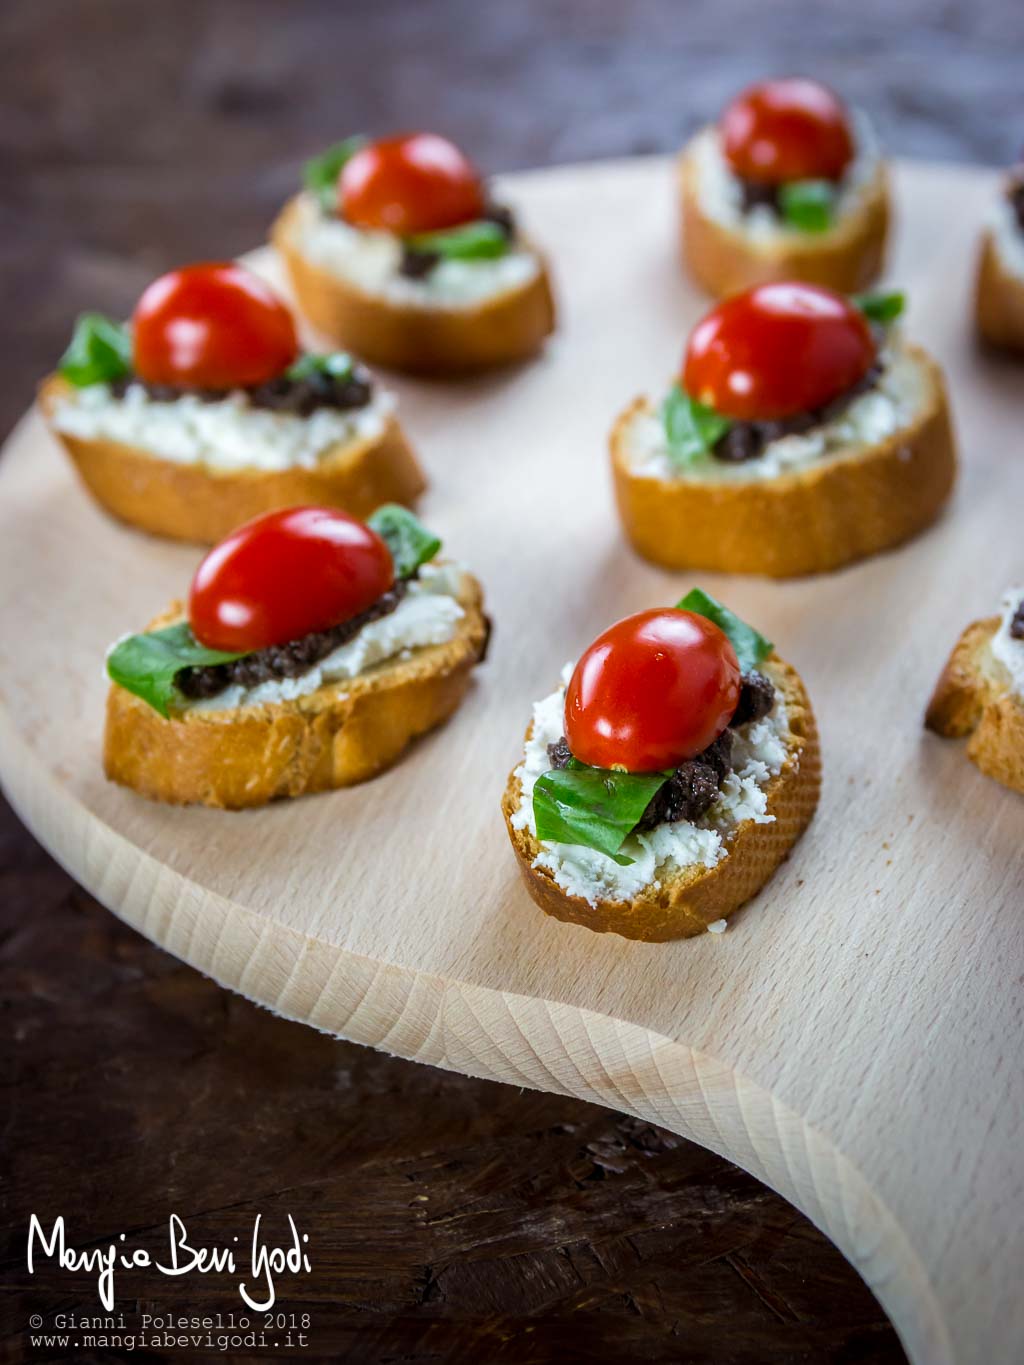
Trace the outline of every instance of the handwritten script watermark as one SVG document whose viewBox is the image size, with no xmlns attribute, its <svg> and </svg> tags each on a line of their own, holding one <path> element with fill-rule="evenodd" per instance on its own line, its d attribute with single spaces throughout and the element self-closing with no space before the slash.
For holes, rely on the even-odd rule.
<svg viewBox="0 0 1024 1365">
<path fill-rule="evenodd" d="M 286 1245 L 276 1246 L 261 1237 L 262 1214 L 255 1218 L 244 1267 L 240 1272 L 235 1247 L 197 1247 L 190 1244 L 186 1227 L 179 1215 L 172 1214 L 168 1221 L 168 1250 L 160 1261 L 144 1248 L 129 1248 L 125 1234 L 106 1246 L 77 1250 L 67 1242 L 64 1216 L 55 1219 L 48 1238 L 36 1214 L 30 1215 L 26 1264 L 30 1275 L 35 1273 L 37 1261 L 54 1262 L 66 1271 L 96 1274 L 99 1300 L 108 1312 L 115 1306 L 115 1274 L 136 1269 L 153 1269 L 171 1278 L 192 1274 L 243 1274 L 246 1278 L 238 1283 L 238 1293 L 245 1304 L 254 1311 L 270 1310 L 276 1304 L 275 1276 L 285 1273 L 310 1273 L 313 1268 L 305 1249 L 309 1235 L 300 1233 L 291 1215 L 286 1216 L 291 1236 Z"/>
</svg>

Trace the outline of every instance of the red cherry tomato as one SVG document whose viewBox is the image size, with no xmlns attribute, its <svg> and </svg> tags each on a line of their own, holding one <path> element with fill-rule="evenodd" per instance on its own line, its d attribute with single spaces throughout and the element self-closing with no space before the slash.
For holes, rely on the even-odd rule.
<svg viewBox="0 0 1024 1365">
<path fill-rule="evenodd" d="M 847 111 L 836 94 L 816 81 L 796 77 L 762 82 L 743 91 L 726 109 L 719 123 L 724 155 L 737 175 L 750 181 L 774 184 L 807 179 L 839 180 L 854 155 L 854 146 Z"/>
<path fill-rule="evenodd" d="M 184 387 L 226 389 L 258 385 L 279 375 L 298 355 L 298 344 L 292 316 L 266 283 L 240 266 L 229 262 L 194 264 L 166 274 L 151 283 L 138 301 L 132 321 L 134 371 L 146 382 Z"/>
<path fill-rule="evenodd" d="M 339 178 L 339 212 L 344 219 L 356 227 L 408 235 L 454 227 L 480 217 L 485 210 L 485 197 L 480 176 L 462 152 L 448 140 L 432 133 L 417 133 L 380 140 L 363 147 L 347 161 Z"/>
<path fill-rule="evenodd" d="M 312 632 L 327 629 L 363 612 L 394 583 L 393 560 L 386 544 L 370 527 L 341 511 L 316 507 L 298 507 L 266 514 L 240 527 L 208 553 L 195 573 L 189 599 L 189 621 L 197 641 L 213 649 L 243 653 L 298 639 Z"/>
<path fill-rule="evenodd" d="M 596 639 L 579 659 L 565 694 L 566 739 L 574 756 L 584 763 L 601 768 L 622 768 L 635 773 L 670 769 L 702 752 L 725 730 L 738 704 L 741 677 L 735 650 L 725 634 L 708 619 L 685 610 L 666 608 L 645 611 L 619 621 Z"/>
<path fill-rule="evenodd" d="M 861 380 L 875 361 L 876 347 L 864 315 L 840 295 L 820 287 L 801 283 L 779 282 L 759 286 L 721 302 L 697 324 L 688 342 L 681 379 L 683 388 L 692 397 L 725 416 L 740 420 L 776 420 L 822 407 Z"/>
</svg>

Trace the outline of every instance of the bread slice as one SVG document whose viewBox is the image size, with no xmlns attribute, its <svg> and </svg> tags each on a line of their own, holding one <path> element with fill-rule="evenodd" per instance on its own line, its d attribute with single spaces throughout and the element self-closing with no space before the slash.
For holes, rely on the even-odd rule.
<svg viewBox="0 0 1024 1365">
<path fill-rule="evenodd" d="M 248 520 L 272 510 L 295 505 L 334 506 L 363 519 L 386 501 L 411 505 L 427 485 L 422 470 L 396 419 L 390 416 L 380 438 L 356 440 L 333 448 L 313 467 L 271 471 L 257 469 L 222 471 L 199 464 L 185 465 L 106 438 L 81 438 L 56 429 L 52 420 L 54 407 L 69 386 L 56 374 L 42 384 L 38 401 L 55 437 L 62 443 L 91 495 L 110 515 L 152 534 L 197 543 L 215 543 Z"/>
<path fill-rule="evenodd" d="M 990 345 L 1024 354 L 1024 279 L 1006 268 L 999 251 L 992 230 L 987 230 L 982 238 L 977 275 L 975 299 L 975 313 L 977 330 L 981 338 Z"/>
<path fill-rule="evenodd" d="M 479 583 L 467 573 L 459 600 L 465 611 L 450 642 L 416 649 L 409 657 L 382 662 L 353 679 L 325 685 L 309 695 L 292 700 L 213 711 L 190 711 L 168 720 L 135 695 L 114 684 L 108 694 L 104 743 L 104 766 L 107 777 L 150 798 L 174 804 L 199 804 L 233 810 L 264 805 L 278 797 L 292 797 L 360 783 L 391 766 L 414 739 L 440 724 L 457 709 L 469 685 L 472 668 L 483 659 L 489 632 Z M 148 627 L 154 630 L 181 618 L 181 603 L 176 603 Z"/>
<path fill-rule="evenodd" d="M 764 240 L 723 224 L 705 214 L 698 191 L 698 167 L 691 142 L 681 153 L 677 164 L 681 205 L 681 254 L 684 267 L 706 291 L 720 298 L 768 281 L 796 280 L 828 287 L 846 294 L 865 289 L 882 271 L 889 222 L 888 180 L 882 163 L 860 202 L 824 233 L 794 232 Z"/>
<path fill-rule="evenodd" d="M 967 756 L 982 772 L 1014 790 L 1024 794 L 1024 701 L 1010 692 L 1010 676 L 1005 666 L 991 652 L 991 642 L 1000 625 L 1000 618 L 996 616 L 974 622 L 965 629 L 947 661 L 926 711 L 926 726 L 938 734 L 952 738 L 968 737 Z"/>
<path fill-rule="evenodd" d="M 770 480 L 743 480 L 676 477 L 668 479 L 633 472 L 626 453 L 626 434 L 630 421 L 649 403 L 639 398 L 619 416 L 612 431 L 610 445 L 615 495 L 626 535 L 639 555 L 666 568 L 759 574 L 779 578 L 826 572 L 892 547 L 916 535 L 935 520 L 954 486 L 956 471 L 955 444 L 944 381 L 939 367 L 918 347 L 905 348 L 924 372 L 928 398 L 912 425 L 871 447 L 831 456 Z"/>
<path fill-rule="evenodd" d="M 411 374 L 440 377 L 470 373 L 522 361 L 536 352 L 555 326 L 554 300 L 545 264 L 529 283 L 487 299 L 473 307 L 425 307 L 399 303 L 363 291 L 344 278 L 308 260 L 299 249 L 296 232 L 300 200 L 296 197 L 285 206 L 272 228 L 271 240 L 286 264 L 299 310 L 320 333 L 371 363 Z"/>
<path fill-rule="evenodd" d="M 805 687 L 795 669 L 773 656 L 791 727 L 787 760 L 767 788 L 767 811 L 776 818 L 770 823 L 741 822 L 730 835 L 724 855 L 713 869 L 694 866 L 664 875 L 657 886 L 649 885 L 631 901 L 599 901 L 596 905 L 562 890 L 549 871 L 532 866 L 541 846 L 528 830 L 516 830 L 510 822 L 520 803 L 521 785 L 515 771 L 509 777 L 501 805 L 523 880 L 531 897 L 547 915 L 601 932 L 613 932 L 627 938 L 654 942 L 689 937 L 705 932 L 710 924 L 726 919 L 756 894 L 784 861 L 812 819 L 818 803 L 821 778 L 820 744 L 814 715 Z"/>
</svg>

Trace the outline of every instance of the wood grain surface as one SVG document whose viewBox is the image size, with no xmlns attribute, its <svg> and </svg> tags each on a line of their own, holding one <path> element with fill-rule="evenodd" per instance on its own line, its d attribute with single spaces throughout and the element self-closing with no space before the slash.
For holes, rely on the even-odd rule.
<svg viewBox="0 0 1024 1365">
<path fill-rule="evenodd" d="M 827 1242 L 788 1206 L 726 1163 L 663 1132 L 635 1143 L 633 1122 L 592 1107 L 449 1076 L 316 1037 L 232 999 L 117 925 L 3 813 L 4 1000 L 16 1045 L 4 1054 L 21 1094 L 5 1134 L 18 1158 L 5 1215 L 5 1266 L 20 1266 L 27 1210 L 62 1207 L 100 1236 L 130 1222 L 162 1219 L 173 1195 L 186 1212 L 308 1188 L 308 1216 L 318 1229 L 335 1223 L 333 1198 L 365 1201 L 322 1295 L 323 1348 L 369 1358 L 463 1359 L 474 1343 L 501 1333 L 509 1359 L 549 1359 L 573 1343 L 587 1359 L 890 1360 L 902 1355 L 876 1306 Z M 738 4 L 667 4 L 522 4 L 502 10 L 459 3 L 355 5 L 187 2 L 145 15 L 129 3 L 9 0 L 0 16 L 5 119 L 0 124 L 5 183 L 0 264 L 7 302 L 0 418 L 9 426 L 64 342 L 70 318 L 83 306 L 125 311 L 151 274 L 182 259 L 240 250 L 256 240 L 293 182 L 297 162 L 340 128 L 431 122 L 463 138 L 491 168 L 671 147 L 741 81 L 770 68 L 818 69 L 879 114 L 888 141 L 902 151 L 1004 162 L 1020 137 L 1007 113 L 1017 95 L 1023 15 L 1009 3 L 837 7 L 779 4 L 766 24 L 761 6 Z M 497 1203 L 525 1235 L 489 1250 L 486 1217 L 457 1246 L 422 1234 L 389 1182 L 405 1161 L 426 1170 L 429 1191 L 444 1187 L 445 1213 Z M 55 1277 L 4 1301 L 5 1345 L 17 1354 L 28 1307 L 81 1306 L 88 1300 Z M 328 1132 L 360 1132 L 353 1152 Z M 552 1272 L 568 1259 L 572 1281 Z"/>
</svg>

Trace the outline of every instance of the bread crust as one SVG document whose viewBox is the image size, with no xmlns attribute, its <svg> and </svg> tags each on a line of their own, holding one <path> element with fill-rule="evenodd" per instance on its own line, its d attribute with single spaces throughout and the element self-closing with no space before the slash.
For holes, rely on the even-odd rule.
<svg viewBox="0 0 1024 1365">
<path fill-rule="evenodd" d="M 1010 693 L 1010 676 L 1003 664 L 991 654 L 991 642 L 1000 625 L 1000 618 L 996 616 L 973 622 L 963 631 L 944 668 L 926 711 L 925 725 L 934 732 L 948 738 L 967 738 L 966 755 L 982 772 L 1015 791 L 1024 794 L 1024 701 Z"/>
<path fill-rule="evenodd" d="M 546 870 L 532 867 L 541 845 L 529 831 L 514 829 L 510 820 L 520 804 L 521 786 L 514 770 L 509 777 L 501 805 L 524 884 L 535 903 L 548 915 L 601 932 L 613 932 L 627 938 L 653 942 L 689 937 L 705 932 L 709 924 L 727 918 L 754 896 L 786 859 L 811 820 L 818 804 L 821 779 L 820 743 L 814 714 L 804 684 L 794 668 L 772 656 L 781 673 L 781 687 L 789 713 L 791 735 L 787 760 L 767 788 L 767 810 L 776 817 L 773 823 L 759 824 L 747 819 L 737 826 L 719 863 L 712 869 L 693 867 L 662 877 L 660 887 L 648 887 L 631 901 L 602 901 L 593 906 L 584 898 L 567 894 Z"/>
<path fill-rule="evenodd" d="M 884 166 L 880 161 L 876 177 L 866 190 L 862 202 L 823 233 L 791 233 L 779 239 L 762 241 L 708 217 L 702 208 L 697 188 L 698 169 L 691 141 L 680 154 L 677 168 L 681 206 L 680 248 L 683 265 L 705 290 L 720 298 L 766 282 L 797 280 L 828 287 L 843 293 L 853 293 L 870 285 L 880 274 L 884 261 L 890 216 L 888 182 Z"/>
<path fill-rule="evenodd" d="M 975 297 L 975 314 L 977 330 L 983 341 L 999 348 L 1024 354 L 1024 280 L 1007 269 L 1004 265 L 992 232 L 988 229 L 983 236 L 979 253 Z"/>
<path fill-rule="evenodd" d="M 425 476 L 397 420 L 390 415 L 381 437 L 340 444 L 310 468 L 294 468 L 281 471 L 243 470 L 225 472 L 168 460 L 134 447 L 102 438 L 84 439 L 58 430 L 52 420 L 54 406 L 68 385 L 57 376 L 50 376 L 40 388 L 39 403 L 53 434 L 62 443 L 91 495 L 111 516 L 155 535 L 202 544 L 215 543 L 248 520 L 277 508 L 299 505 L 334 506 L 362 519 L 386 501 L 411 506 L 426 487 Z"/>
<path fill-rule="evenodd" d="M 944 380 L 937 364 L 918 347 L 906 348 L 926 372 L 930 397 L 912 425 L 869 448 L 846 455 L 828 456 L 799 470 L 768 480 L 663 479 L 631 471 L 624 441 L 629 422 L 648 402 L 639 398 L 617 418 L 610 440 L 614 488 L 620 516 L 628 539 L 641 556 L 666 568 L 756 574 L 782 578 L 826 572 L 893 547 L 918 534 L 936 519 L 954 487 L 957 463 L 954 437 Z"/>
<path fill-rule="evenodd" d="M 417 649 L 410 658 L 384 662 L 356 678 L 333 683 L 295 700 L 209 712 L 189 712 L 168 720 L 135 695 L 114 684 L 108 692 L 104 741 L 104 768 L 108 778 L 152 799 L 174 804 L 197 804 L 233 810 L 262 806 L 280 797 L 294 797 L 360 783 L 390 767 L 414 739 L 437 726 L 456 710 L 469 685 L 473 667 L 483 659 L 489 630 L 479 583 L 467 573 L 459 599 L 466 612 L 450 642 Z M 153 630 L 180 618 L 182 604 L 176 603 L 148 627 Z"/>
<path fill-rule="evenodd" d="M 455 376 L 520 362 L 538 351 L 555 326 L 555 307 L 546 264 L 541 256 L 539 273 L 528 284 L 502 293 L 471 308 L 426 308 L 403 304 L 363 292 L 349 281 L 311 262 L 297 249 L 295 228 L 300 203 L 298 195 L 287 203 L 271 229 L 271 241 L 286 264 L 299 310 L 319 332 L 373 364 L 412 374 L 437 377 Z"/>
</svg>

